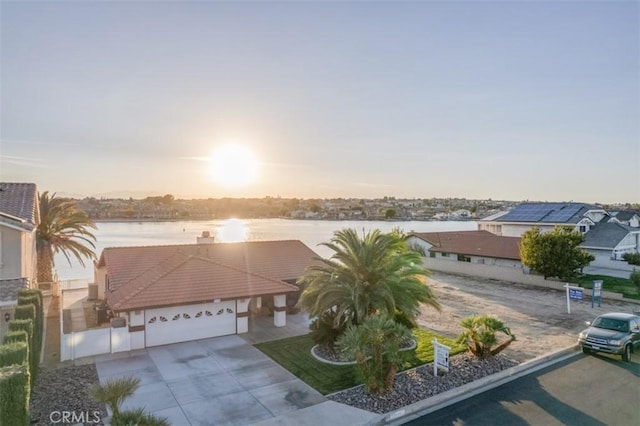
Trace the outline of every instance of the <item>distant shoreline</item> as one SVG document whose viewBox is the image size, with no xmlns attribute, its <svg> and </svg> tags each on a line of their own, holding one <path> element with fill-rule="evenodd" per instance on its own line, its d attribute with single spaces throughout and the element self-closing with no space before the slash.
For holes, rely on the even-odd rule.
<svg viewBox="0 0 640 426">
<path fill-rule="evenodd" d="M 337 219 L 315 218 L 309 218 L 269 217 L 259 217 L 241 218 L 229 217 L 226 218 L 192 219 L 178 218 L 180 219 L 163 219 L 151 218 L 129 219 L 125 218 L 103 219 L 92 219 L 94 223 L 106 223 L 159 222 L 188 222 L 221 221 L 232 219 L 247 220 L 278 219 L 285 220 L 308 221 L 338 221 L 355 222 L 359 221 L 376 222 L 462 222 L 475 221 L 480 220 L 475 218 L 463 218 L 443 220 L 433 219 L 377 219 L 353 218 Z"/>
</svg>

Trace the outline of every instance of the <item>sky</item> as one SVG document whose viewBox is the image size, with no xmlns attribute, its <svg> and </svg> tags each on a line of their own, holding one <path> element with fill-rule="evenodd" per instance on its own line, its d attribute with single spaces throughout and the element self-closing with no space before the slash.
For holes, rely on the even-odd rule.
<svg viewBox="0 0 640 426">
<path fill-rule="evenodd" d="M 170 193 L 178 198 L 265 197 L 329 198 L 336 197 L 376 198 L 386 196 L 413 198 L 450 197 L 541 201 L 640 202 L 640 7 L 636 1 L 546 1 L 388 2 L 384 1 L 118 2 L 0 2 L 0 181 L 37 183 L 39 190 L 74 196 L 118 196 L 139 198 Z M 251 152 L 256 164 L 248 171 L 242 160 L 214 159 L 217 148 L 233 144 Z M 211 167 L 228 166 L 223 173 L 254 176 L 234 185 L 217 178 Z"/>
</svg>

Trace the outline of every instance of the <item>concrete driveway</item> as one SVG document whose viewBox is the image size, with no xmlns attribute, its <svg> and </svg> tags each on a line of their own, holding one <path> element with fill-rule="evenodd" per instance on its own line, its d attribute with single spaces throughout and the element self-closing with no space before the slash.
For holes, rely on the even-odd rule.
<svg viewBox="0 0 640 426">
<path fill-rule="evenodd" d="M 152 414 L 167 417 L 172 425 L 247 425 L 270 419 L 321 403 L 331 403 L 318 392 L 284 369 L 240 337 L 235 335 L 156 347 L 125 353 L 96 357 L 96 366 L 101 383 L 109 379 L 130 376 L 140 377 L 141 384 L 137 392 L 123 404 L 123 409 L 143 407 Z"/>
</svg>

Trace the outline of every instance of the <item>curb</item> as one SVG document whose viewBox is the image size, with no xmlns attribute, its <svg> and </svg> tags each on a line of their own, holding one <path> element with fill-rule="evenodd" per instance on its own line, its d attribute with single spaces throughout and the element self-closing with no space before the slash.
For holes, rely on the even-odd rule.
<svg viewBox="0 0 640 426">
<path fill-rule="evenodd" d="M 513 367 L 434 396 L 414 403 L 397 410 L 383 414 L 377 418 L 367 423 L 367 426 L 389 425 L 399 425 L 469 398 L 554 364 L 579 355 L 578 344 L 572 346 L 540 356 Z"/>
</svg>

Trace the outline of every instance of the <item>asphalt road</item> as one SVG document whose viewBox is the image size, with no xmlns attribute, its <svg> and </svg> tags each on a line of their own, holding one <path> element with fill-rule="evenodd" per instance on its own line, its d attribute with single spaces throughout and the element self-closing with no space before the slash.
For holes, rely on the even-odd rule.
<svg viewBox="0 0 640 426">
<path fill-rule="evenodd" d="M 411 425 L 453 425 L 457 426 L 484 425 L 507 425 L 511 426 L 528 425 L 574 425 L 578 426 L 597 425 L 640 425 L 640 354 L 636 353 L 632 357 L 632 363 L 622 363 L 619 357 L 604 355 L 580 355 L 549 367 L 448 407 L 426 415 L 406 424 Z"/>
</svg>

